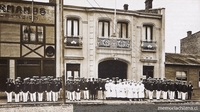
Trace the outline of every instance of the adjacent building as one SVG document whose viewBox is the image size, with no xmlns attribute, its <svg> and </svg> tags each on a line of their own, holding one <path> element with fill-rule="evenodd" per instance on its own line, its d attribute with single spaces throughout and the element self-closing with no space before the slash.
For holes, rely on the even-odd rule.
<svg viewBox="0 0 200 112">
<path fill-rule="evenodd" d="M 174 81 L 182 81 L 187 83 L 188 85 L 190 81 L 191 82 L 194 88 L 194 91 L 193 95 L 194 97 L 198 97 L 200 96 L 199 92 L 200 94 L 200 56 L 198 55 L 190 54 L 186 54 L 166 53 L 165 56 L 165 73 L 166 79 L 170 79 Z"/>
<path fill-rule="evenodd" d="M 192 31 L 188 31 L 187 33 L 187 37 L 181 39 L 180 41 L 181 47 L 180 45 L 181 49 L 181 53 L 186 54 L 193 54 L 200 55 L 200 31 L 193 34 L 192 35 Z"/>
<path fill-rule="evenodd" d="M 194 87 L 194 91 L 193 95 L 196 99 L 197 98 L 200 96 L 199 91 L 200 93 L 200 49 L 199 42 L 200 44 L 200 32 L 197 32 L 193 34 L 191 33 L 193 32 L 189 31 L 187 33 L 187 37 L 181 39 L 180 41 L 181 45 L 180 48 L 181 52 L 180 54 L 172 53 L 166 53 L 165 56 L 165 75 L 167 79 L 183 81 L 188 83 L 191 82 Z"/>
<path fill-rule="evenodd" d="M 57 59 L 56 50 L 56 18 L 56 3 L 41 3 L 37 2 L 21 1 L 1 0 L 0 3 L 0 86 L 1 90 L 4 90 L 6 86 L 5 87 L 6 78 L 11 78 L 15 79 L 17 77 L 23 77 L 21 78 L 36 76 L 56 76 L 56 57 Z"/>
<path fill-rule="evenodd" d="M 64 46 L 64 54 L 63 58 L 64 62 L 64 72 L 67 78 L 71 77 L 76 78 L 82 77 L 89 78 L 107 78 L 118 77 L 121 79 L 127 78 L 129 79 L 138 80 L 141 78 L 146 78 L 150 77 L 161 78 L 165 77 L 165 64 L 164 66 L 165 58 L 165 8 L 152 9 L 152 0 L 145 0 L 145 10 L 139 10 L 135 11 L 131 10 L 128 10 L 128 4 L 124 4 L 124 9 L 114 9 L 95 7 L 86 7 L 66 5 L 63 6 L 63 16 Z"/>
</svg>

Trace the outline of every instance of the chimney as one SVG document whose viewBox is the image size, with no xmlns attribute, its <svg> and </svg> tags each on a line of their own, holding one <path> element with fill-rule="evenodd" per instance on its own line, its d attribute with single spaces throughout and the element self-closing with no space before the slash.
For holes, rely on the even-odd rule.
<svg viewBox="0 0 200 112">
<path fill-rule="evenodd" d="M 124 4 L 124 6 L 123 6 L 125 11 L 129 10 L 128 9 L 129 4 L 128 6 L 128 4 Z"/>
<path fill-rule="evenodd" d="M 152 7 L 152 1 L 154 0 L 146 0 L 145 3 L 145 12 L 149 12 L 149 9 L 153 8 Z"/>
<path fill-rule="evenodd" d="M 190 37 L 192 35 L 192 31 L 187 31 L 187 37 Z"/>
</svg>

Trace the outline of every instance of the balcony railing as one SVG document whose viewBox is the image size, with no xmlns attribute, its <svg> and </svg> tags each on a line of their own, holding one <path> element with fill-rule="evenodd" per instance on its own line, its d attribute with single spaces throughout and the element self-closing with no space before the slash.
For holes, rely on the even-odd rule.
<svg viewBox="0 0 200 112">
<path fill-rule="evenodd" d="M 109 37 L 111 38 L 106 38 L 98 37 L 98 42 L 97 43 L 98 47 L 114 48 L 130 48 L 130 39 L 128 38 L 113 38 Z"/>
<path fill-rule="evenodd" d="M 65 36 L 65 41 L 64 42 L 67 48 L 68 47 L 76 47 L 74 48 L 78 47 L 80 48 L 81 46 L 82 48 L 82 37 L 74 36 L 76 37 L 72 36 L 67 36 L 66 38 Z"/>
<path fill-rule="evenodd" d="M 142 45 L 141 43 L 142 52 L 143 51 L 156 52 L 157 44 L 156 46 L 156 41 L 141 41 Z"/>
</svg>

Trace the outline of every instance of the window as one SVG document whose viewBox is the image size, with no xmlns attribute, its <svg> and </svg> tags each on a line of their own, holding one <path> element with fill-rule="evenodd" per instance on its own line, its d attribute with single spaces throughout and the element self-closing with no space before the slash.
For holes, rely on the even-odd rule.
<svg viewBox="0 0 200 112">
<path fill-rule="evenodd" d="M 110 33 L 110 22 L 109 21 L 105 21 L 101 20 L 100 22 L 99 20 L 99 27 L 98 25 L 99 33 L 99 37 L 109 37 Z"/>
<path fill-rule="evenodd" d="M 67 78 L 68 79 L 72 78 L 73 79 L 80 78 L 80 64 L 66 64 L 66 68 L 67 74 L 66 72 Z"/>
<path fill-rule="evenodd" d="M 37 43 L 42 43 L 44 39 L 44 27 L 42 26 L 37 26 L 23 25 L 22 28 L 22 40 L 23 42 L 27 42 L 32 43 L 30 42 Z"/>
<path fill-rule="evenodd" d="M 41 61 L 39 60 L 17 60 L 17 68 L 16 68 L 17 70 L 16 75 L 17 77 L 21 77 L 22 79 L 28 77 L 36 76 L 40 76 L 41 72 Z"/>
<path fill-rule="evenodd" d="M 177 71 L 176 74 L 176 79 L 179 80 L 183 81 L 187 81 L 187 72 L 185 71 Z"/>
<path fill-rule="evenodd" d="M 153 39 L 153 26 L 151 25 L 144 25 L 145 31 L 145 41 L 152 41 Z"/>
<path fill-rule="evenodd" d="M 124 22 L 118 22 L 117 25 L 117 37 L 122 38 L 128 38 L 128 24 Z"/>
<path fill-rule="evenodd" d="M 79 20 L 78 19 L 74 19 L 71 18 L 67 19 L 67 36 L 71 37 L 72 35 L 74 37 L 79 36 Z"/>
</svg>

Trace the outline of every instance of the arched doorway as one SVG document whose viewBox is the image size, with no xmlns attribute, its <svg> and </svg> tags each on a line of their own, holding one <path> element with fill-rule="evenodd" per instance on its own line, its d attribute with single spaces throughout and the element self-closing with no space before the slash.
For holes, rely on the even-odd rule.
<svg viewBox="0 0 200 112">
<path fill-rule="evenodd" d="M 101 62 L 100 62 L 98 66 L 98 77 L 101 78 L 106 78 L 119 77 L 119 79 L 126 79 L 127 77 L 127 65 L 128 67 L 127 63 L 121 62 L 123 61 L 113 60 L 109 60 Z"/>
</svg>

